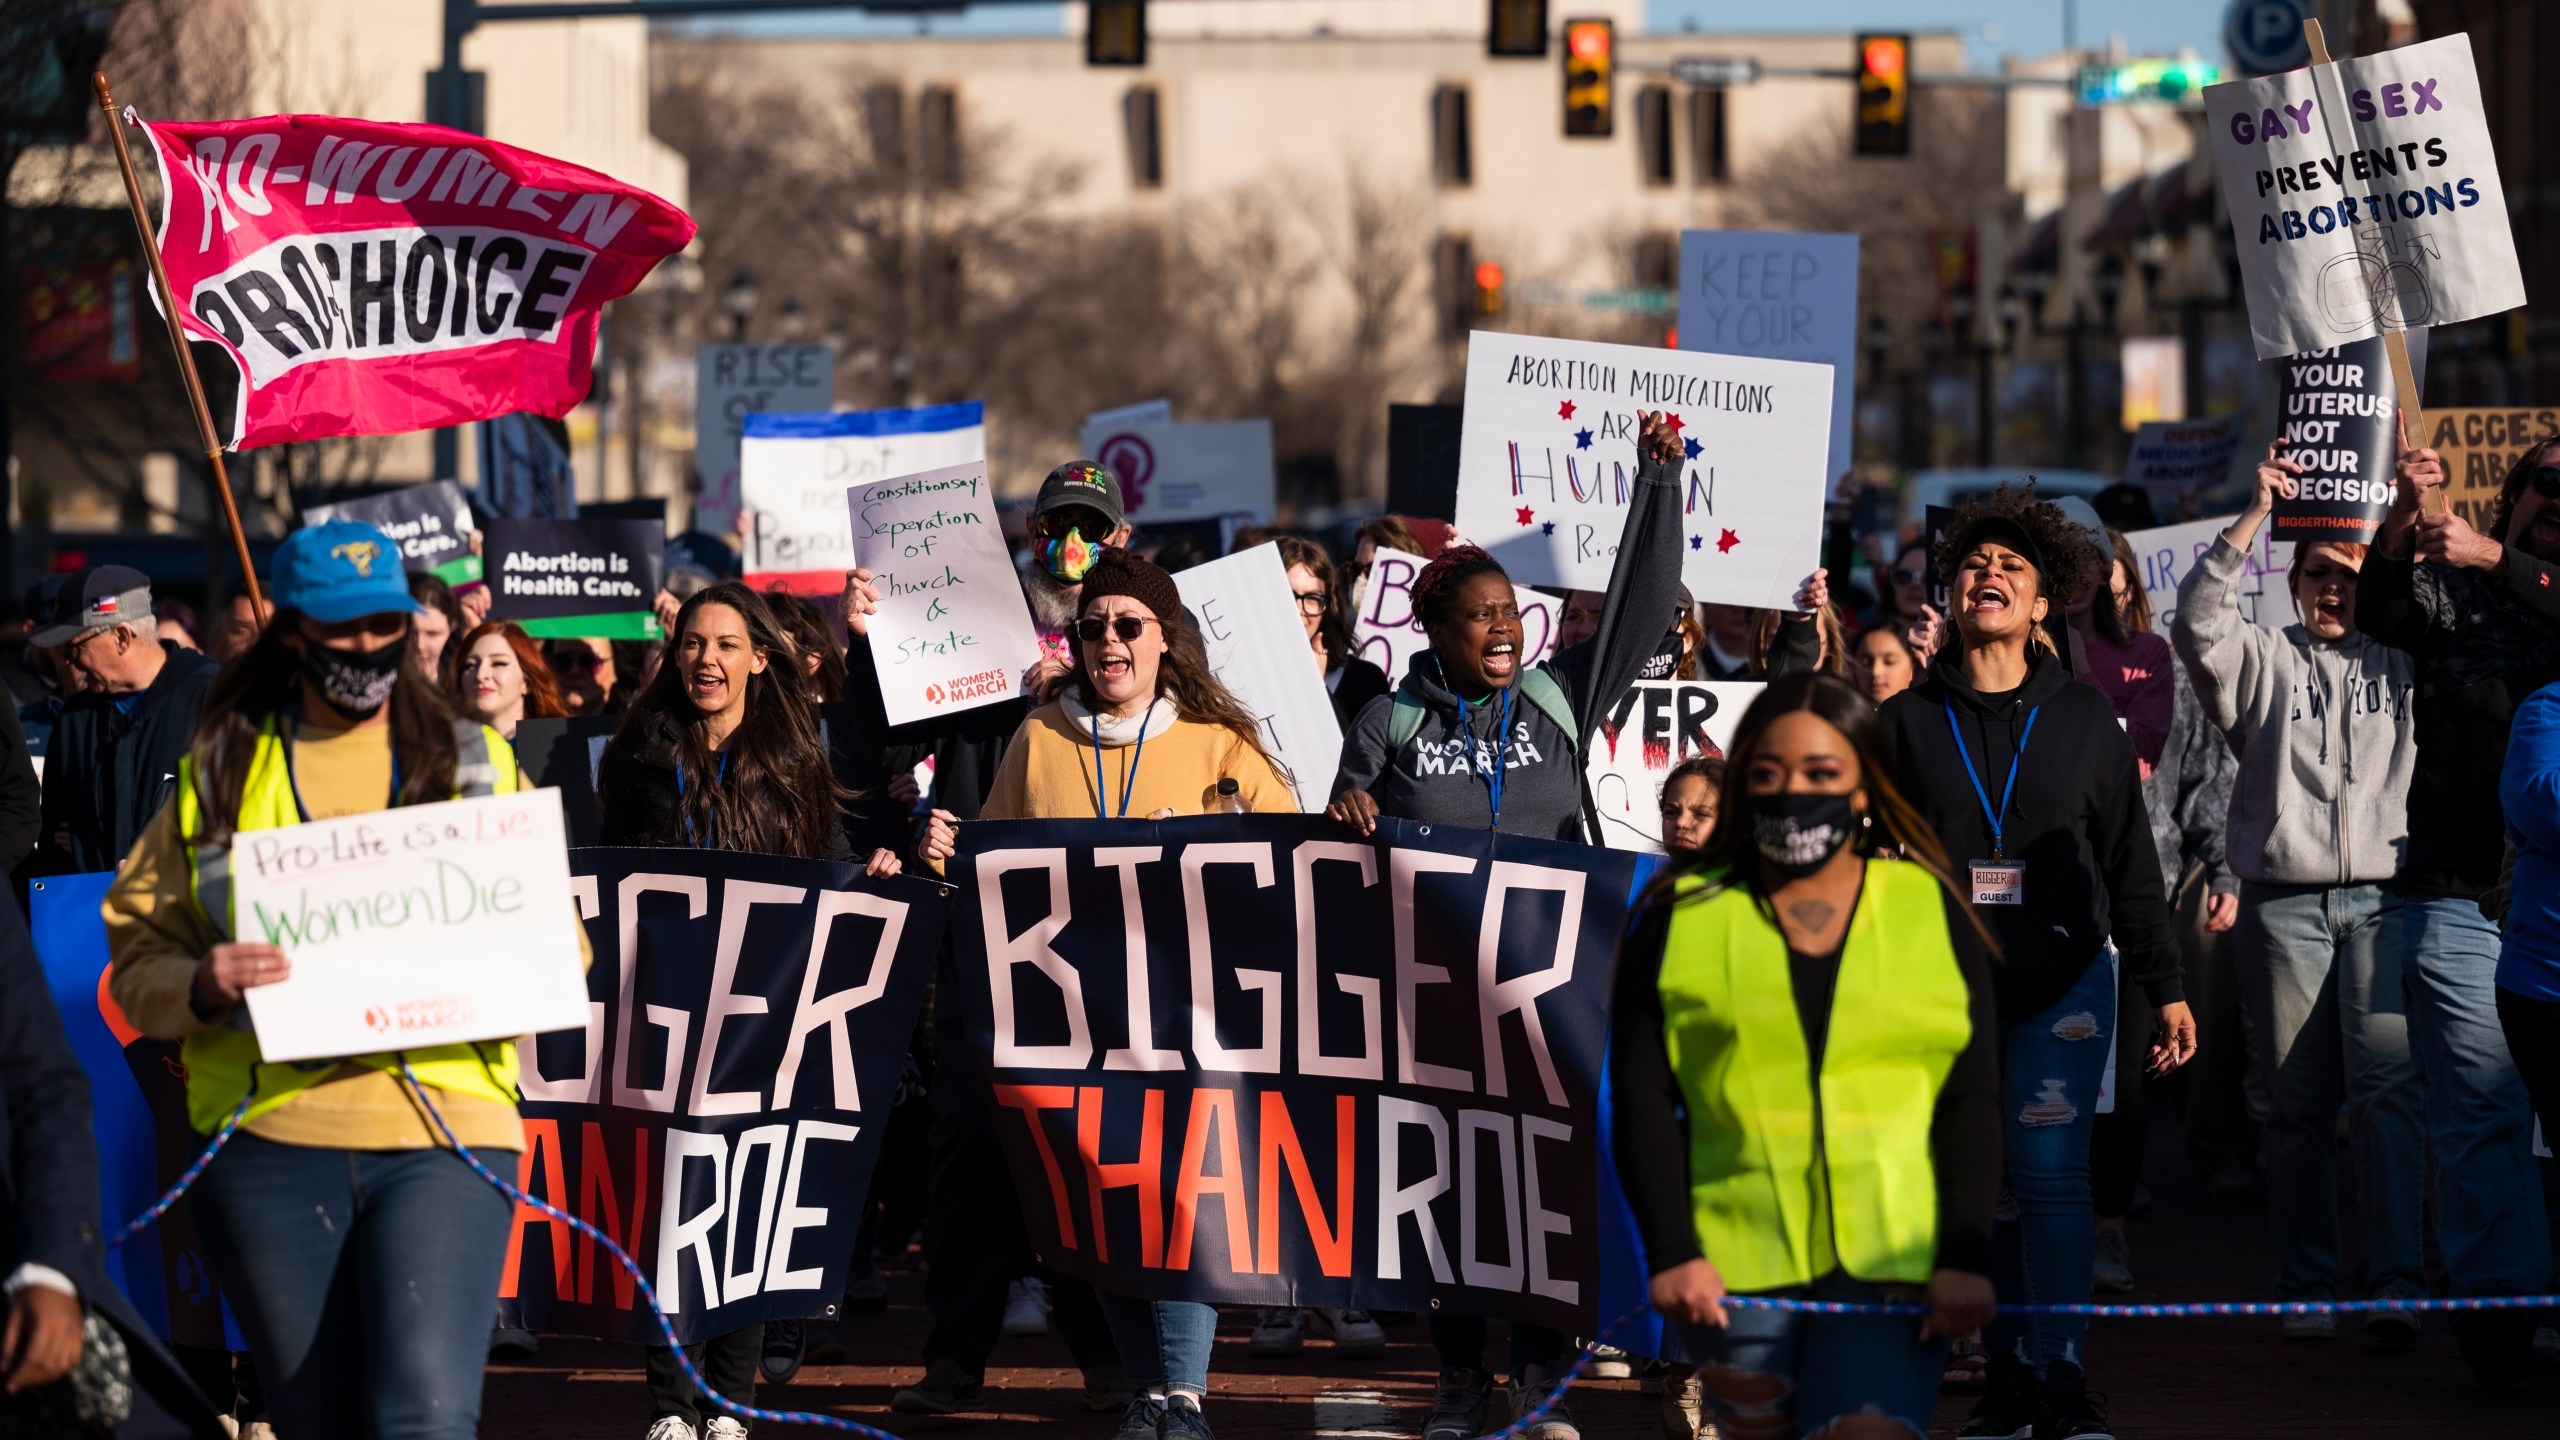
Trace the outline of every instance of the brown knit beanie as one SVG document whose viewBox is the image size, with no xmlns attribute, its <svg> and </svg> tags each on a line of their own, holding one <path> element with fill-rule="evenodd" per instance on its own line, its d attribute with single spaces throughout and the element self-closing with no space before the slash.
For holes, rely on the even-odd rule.
<svg viewBox="0 0 2560 1440">
<path fill-rule="evenodd" d="M 1078 602 L 1079 619 L 1100 599 L 1109 596 L 1126 596 L 1146 606 L 1159 620 L 1174 621 L 1182 614 L 1182 604 L 1177 584 L 1167 571 L 1121 547 L 1108 547 L 1085 574 Z"/>
</svg>

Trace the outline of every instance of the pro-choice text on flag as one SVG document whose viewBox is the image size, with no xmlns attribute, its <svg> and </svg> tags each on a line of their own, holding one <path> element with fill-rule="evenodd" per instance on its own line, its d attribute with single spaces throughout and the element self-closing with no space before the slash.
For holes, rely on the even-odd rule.
<svg viewBox="0 0 2560 1440">
<path fill-rule="evenodd" d="M 403 433 L 527 410 L 558 419 L 587 396 L 601 306 L 633 291 L 652 266 L 691 241 L 695 223 L 669 202 L 589 169 L 442 127 L 290 114 L 240 121 L 147 123 L 164 193 L 158 240 L 189 336 L 221 346 L 242 376 L 229 439 L 233 448 L 342 436 Z"/>
<path fill-rule="evenodd" d="M 1454 1309 L 1591 1332 L 1597 1298 L 1597 1105 L 1612 957 L 1643 859 L 1630 853 L 1384 819 L 1370 838 L 1314 815 L 965 823 L 950 873 L 962 886 L 954 919 L 958 993 L 1035 1249 L 1047 1267 L 1128 1294 L 1223 1303 Z"/>
</svg>

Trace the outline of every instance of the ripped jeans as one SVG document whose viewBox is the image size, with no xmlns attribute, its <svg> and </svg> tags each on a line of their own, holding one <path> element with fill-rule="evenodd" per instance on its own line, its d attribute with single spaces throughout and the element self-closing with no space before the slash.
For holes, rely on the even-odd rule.
<svg viewBox="0 0 2560 1440">
<path fill-rule="evenodd" d="M 1994 1282 L 2003 1304 L 2088 1303 L 2092 1291 L 2093 1219 L 2090 1162 L 2095 1106 L 2115 1032 L 2117 987 L 2108 959 L 2102 951 L 2063 997 L 2040 1014 L 2004 1024 L 2000 1035 L 2004 1173 L 1994 1226 Z M 1985 1332 L 1986 1347 L 2012 1349 L 2040 1377 L 2055 1360 L 2079 1364 L 2087 1323 L 2082 1317 L 1999 1317 Z M 2118 1077 L 2128 1096 L 2138 1095 L 2138 1077 Z"/>
<path fill-rule="evenodd" d="M 1697 1359 L 1704 1399 L 1725 1440 L 1791 1440 L 1795 1437 L 1883 1435 L 1882 1421 L 1897 1421 L 1913 1440 L 1928 1436 L 1948 1349 L 1944 1340 L 1917 1341 L 1918 1324 L 1907 1316 L 1825 1316 L 1730 1308 L 1730 1327 L 1683 1326 L 1687 1351 Z M 1859 1304 L 1914 1303 L 1920 1295 L 1916 1287 L 1874 1285 L 1834 1271 L 1808 1285 L 1756 1293 L 1770 1297 Z M 1864 1425 L 1835 1422 L 1872 1413 Z"/>
</svg>

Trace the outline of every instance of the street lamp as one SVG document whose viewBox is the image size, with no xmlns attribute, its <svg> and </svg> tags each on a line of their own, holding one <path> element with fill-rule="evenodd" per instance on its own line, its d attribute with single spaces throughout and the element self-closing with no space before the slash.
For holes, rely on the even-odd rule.
<svg viewBox="0 0 2560 1440">
<path fill-rule="evenodd" d="M 739 271 L 726 291 L 723 302 L 732 322 L 734 343 L 745 344 L 749 321 L 756 311 L 759 301 L 759 292 L 751 276 L 743 271 Z"/>
<path fill-rule="evenodd" d="M 808 327 L 808 316 L 802 303 L 796 296 L 785 301 L 780 313 L 779 329 L 785 341 L 797 344 L 805 337 Z"/>
</svg>

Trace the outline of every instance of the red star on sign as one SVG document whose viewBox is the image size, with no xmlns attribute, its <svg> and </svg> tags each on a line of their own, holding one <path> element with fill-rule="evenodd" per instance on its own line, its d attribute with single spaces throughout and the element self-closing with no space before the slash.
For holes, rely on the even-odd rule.
<svg viewBox="0 0 2560 1440">
<path fill-rule="evenodd" d="M 1515 512 L 1517 524 L 1524 527 L 1533 523 L 1533 510 L 1529 507 L 1519 507 Z"/>
<path fill-rule="evenodd" d="M 1565 420 L 1570 420 L 1574 419 L 1575 405 L 1569 399 L 1561 402 L 1558 413 L 1558 418 Z"/>
<path fill-rule="evenodd" d="M 1728 553 L 1741 542 L 1736 532 L 1730 528 L 1722 530 L 1716 547 L 1720 554 Z"/>
<path fill-rule="evenodd" d="M 1668 414 L 1665 419 L 1669 429 L 1678 434 L 1684 426 L 1681 417 L 1676 414 Z"/>
</svg>

